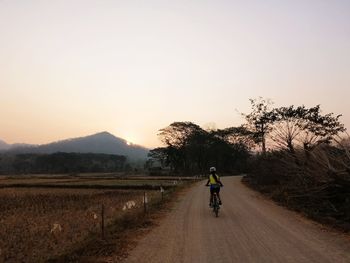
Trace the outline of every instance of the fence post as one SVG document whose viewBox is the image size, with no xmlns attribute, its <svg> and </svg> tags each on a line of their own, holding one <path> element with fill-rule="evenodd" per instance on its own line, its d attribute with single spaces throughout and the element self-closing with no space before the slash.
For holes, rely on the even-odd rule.
<svg viewBox="0 0 350 263">
<path fill-rule="evenodd" d="M 161 196 L 161 200 L 163 203 L 164 195 L 164 189 L 161 184 L 160 188 Z"/>
<path fill-rule="evenodd" d="M 101 235 L 103 240 L 105 236 L 104 226 L 105 222 L 104 221 L 104 216 L 105 210 L 104 212 L 105 208 L 104 210 L 104 204 L 102 204 L 101 215 Z"/>
<path fill-rule="evenodd" d="M 144 199 L 143 197 L 144 205 L 144 214 L 148 213 L 147 212 L 147 202 L 148 202 L 146 193 L 144 190 Z"/>
</svg>

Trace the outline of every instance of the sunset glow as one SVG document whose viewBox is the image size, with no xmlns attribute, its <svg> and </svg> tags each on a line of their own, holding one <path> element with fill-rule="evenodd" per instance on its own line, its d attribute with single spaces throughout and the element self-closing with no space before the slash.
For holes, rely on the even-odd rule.
<svg viewBox="0 0 350 263">
<path fill-rule="evenodd" d="M 278 105 L 304 104 L 308 106 L 321 105 L 324 111 L 343 115 L 341 120 L 350 128 L 350 113 L 348 107 L 348 100 L 350 96 L 350 1 L 335 0 L 285 1 L 270 0 L 266 1 L 123 1 L 33 1 L 0 1 L 0 139 L 10 143 L 21 142 L 39 144 L 106 131 L 136 144 L 152 147 L 160 145 L 157 135 L 158 130 L 175 121 L 192 121 L 203 126 L 214 122 L 218 128 L 238 125 L 243 122 L 238 112 L 249 112 L 249 99 L 261 96 L 270 98 Z"/>
</svg>

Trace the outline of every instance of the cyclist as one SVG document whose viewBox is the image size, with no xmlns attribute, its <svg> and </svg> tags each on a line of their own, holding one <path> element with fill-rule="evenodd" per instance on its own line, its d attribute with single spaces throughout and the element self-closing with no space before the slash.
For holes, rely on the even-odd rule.
<svg viewBox="0 0 350 263">
<path fill-rule="evenodd" d="M 220 180 L 219 176 L 216 173 L 216 169 L 215 167 L 211 167 L 210 169 L 210 173 L 206 186 L 210 186 L 210 201 L 209 205 L 211 208 L 213 201 L 213 195 L 216 191 L 219 201 L 219 205 L 221 205 L 222 204 L 219 192 L 220 192 L 220 187 L 224 186 L 223 185 Z"/>
</svg>

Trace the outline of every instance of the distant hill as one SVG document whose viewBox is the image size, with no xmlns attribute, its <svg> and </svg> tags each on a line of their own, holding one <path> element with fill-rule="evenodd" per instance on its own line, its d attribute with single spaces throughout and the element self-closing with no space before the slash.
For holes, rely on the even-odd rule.
<svg viewBox="0 0 350 263">
<path fill-rule="evenodd" d="M 1 140 L 0 141 L 0 151 L 5 150 L 7 150 L 11 148 L 11 145 L 6 143 L 7 142 L 5 142 Z"/>
<path fill-rule="evenodd" d="M 148 149 L 144 147 L 132 144 L 128 145 L 127 141 L 121 138 L 119 138 L 107 132 L 99 133 L 84 137 L 75 138 L 64 140 L 42 145 L 28 145 L 22 146 L 12 147 L 6 152 L 15 153 L 39 153 L 48 154 L 58 152 L 66 152 L 89 153 L 95 153 L 114 154 L 127 156 L 131 160 L 138 160 L 147 159 Z"/>
<path fill-rule="evenodd" d="M 4 141 L 0 140 L 0 152 L 3 152 L 14 148 L 23 147 L 34 147 L 35 145 L 21 143 L 9 144 Z"/>
</svg>

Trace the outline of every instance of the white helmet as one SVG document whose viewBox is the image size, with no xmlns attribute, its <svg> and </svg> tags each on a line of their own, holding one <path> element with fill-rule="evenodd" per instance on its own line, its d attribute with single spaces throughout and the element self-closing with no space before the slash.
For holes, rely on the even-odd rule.
<svg viewBox="0 0 350 263">
<path fill-rule="evenodd" d="M 210 167 L 210 172 L 216 172 L 216 168 L 214 167 Z"/>
</svg>

